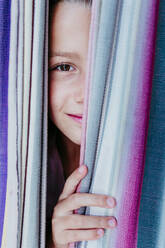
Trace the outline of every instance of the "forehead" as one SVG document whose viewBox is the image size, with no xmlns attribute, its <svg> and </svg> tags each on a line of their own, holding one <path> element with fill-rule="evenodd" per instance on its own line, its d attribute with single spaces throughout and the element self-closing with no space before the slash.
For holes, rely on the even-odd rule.
<svg viewBox="0 0 165 248">
<path fill-rule="evenodd" d="M 91 13 L 90 9 L 78 3 L 69 3 L 65 2 L 67 3 L 61 3 L 52 9 L 49 33 L 49 50 L 50 54 L 55 53 L 59 51 L 63 51 L 72 52 L 82 53 L 82 54 L 86 52 L 88 45 L 89 33 Z"/>
</svg>

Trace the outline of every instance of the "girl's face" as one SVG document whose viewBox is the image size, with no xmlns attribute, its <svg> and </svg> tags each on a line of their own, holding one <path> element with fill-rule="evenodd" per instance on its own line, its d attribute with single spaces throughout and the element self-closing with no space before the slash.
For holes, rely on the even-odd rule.
<svg viewBox="0 0 165 248">
<path fill-rule="evenodd" d="M 80 145 L 81 139 L 81 131 L 84 97 L 84 89 L 86 73 L 87 56 L 90 21 L 90 9 L 78 3 L 69 3 L 65 2 L 59 4 L 53 9 L 52 13 L 50 26 L 49 63 L 49 113 L 50 117 L 53 122 L 63 134 L 76 144 Z"/>
</svg>

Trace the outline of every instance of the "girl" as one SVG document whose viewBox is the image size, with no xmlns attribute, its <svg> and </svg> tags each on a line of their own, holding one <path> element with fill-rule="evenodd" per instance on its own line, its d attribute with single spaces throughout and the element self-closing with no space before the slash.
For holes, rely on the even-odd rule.
<svg viewBox="0 0 165 248">
<path fill-rule="evenodd" d="M 106 208 L 113 208 L 116 204 L 115 199 L 109 196 L 96 194 L 79 193 L 75 193 L 77 186 L 87 174 L 87 166 L 81 165 L 78 169 L 79 163 L 81 136 L 81 127 L 83 111 L 84 95 L 84 88 L 85 82 L 88 45 L 91 11 L 91 4 L 90 0 L 62 0 L 51 3 L 50 10 L 49 60 L 49 115 L 50 119 L 49 128 L 49 142 L 48 181 L 47 218 L 52 220 L 52 236 L 48 247 L 61 248 L 67 248 L 69 243 L 78 241 L 89 240 L 94 240 L 102 237 L 104 233 L 104 229 L 116 227 L 117 223 L 115 218 L 111 216 L 84 216 L 72 213 L 74 210 L 84 206 L 94 206 Z"/>
</svg>

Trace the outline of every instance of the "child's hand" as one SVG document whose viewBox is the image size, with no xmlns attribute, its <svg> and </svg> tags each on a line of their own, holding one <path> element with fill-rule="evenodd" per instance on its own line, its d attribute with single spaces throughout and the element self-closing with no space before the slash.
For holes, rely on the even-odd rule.
<svg viewBox="0 0 165 248">
<path fill-rule="evenodd" d="M 74 171 L 67 179 L 62 193 L 59 198 L 58 202 L 54 209 L 52 221 L 52 237 L 55 248 L 67 248 L 69 243 L 80 241 L 94 240 L 98 239 L 104 235 L 104 229 L 114 228 L 117 224 L 116 219 L 113 217 L 88 216 L 73 214 L 73 210 L 77 209 L 84 206 L 95 206 L 105 208 L 114 208 L 116 204 L 115 199 L 111 197 L 104 195 L 84 193 L 75 193 L 76 188 L 82 179 L 86 176 L 87 172 L 87 167 L 83 165 Z"/>
</svg>

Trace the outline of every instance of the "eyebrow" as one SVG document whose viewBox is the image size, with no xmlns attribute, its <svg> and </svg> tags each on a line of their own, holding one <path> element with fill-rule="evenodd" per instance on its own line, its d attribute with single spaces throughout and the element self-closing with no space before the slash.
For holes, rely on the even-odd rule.
<svg viewBox="0 0 165 248">
<path fill-rule="evenodd" d="M 80 59 L 80 55 L 78 53 L 72 52 L 65 52 L 59 51 L 57 52 L 49 53 L 49 57 L 58 57 L 73 58 Z"/>
</svg>

